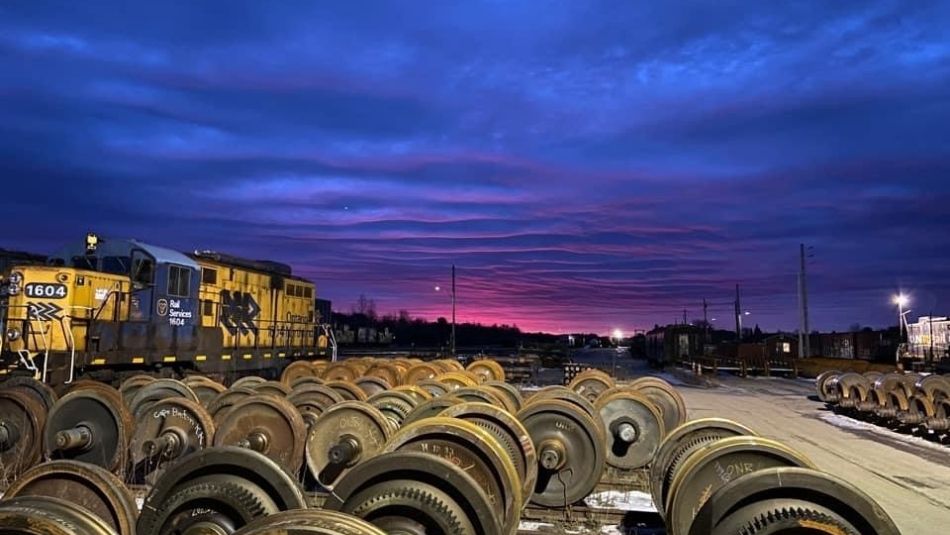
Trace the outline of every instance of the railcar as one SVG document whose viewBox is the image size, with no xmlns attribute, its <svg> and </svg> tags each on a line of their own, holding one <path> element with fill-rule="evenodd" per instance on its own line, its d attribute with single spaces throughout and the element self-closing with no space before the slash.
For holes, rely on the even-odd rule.
<svg viewBox="0 0 950 535">
<path fill-rule="evenodd" d="M 44 265 L 12 265 L 0 280 L 0 374 L 25 372 L 56 386 L 84 376 L 112 382 L 133 373 L 154 372 L 171 377 L 191 372 L 222 376 L 253 374 L 276 377 L 291 360 L 331 355 L 331 332 L 315 320 L 315 284 L 293 274 L 289 266 L 275 262 L 246 259 L 204 250 L 188 254 L 130 239 L 104 239 L 90 233 L 84 242 L 73 243 L 47 259 Z"/>
</svg>

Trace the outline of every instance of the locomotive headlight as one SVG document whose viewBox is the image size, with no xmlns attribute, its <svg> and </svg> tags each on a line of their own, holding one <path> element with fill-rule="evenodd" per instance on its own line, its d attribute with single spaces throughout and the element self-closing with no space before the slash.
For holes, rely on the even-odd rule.
<svg viewBox="0 0 950 535">
<path fill-rule="evenodd" d="M 10 341 L 15 341 L 19 339 L 22 333 L 16 328 L 9 328 L 6 333 L 7 339 Z"/>
<path fill-rule="evenodd" d="M 10 283 L 17 286 L 22 282 L 23 278 L 23 276 L 21 272 L 20 272 L 15 271 L 11 273 L 9 280 Z"/>
</svg>

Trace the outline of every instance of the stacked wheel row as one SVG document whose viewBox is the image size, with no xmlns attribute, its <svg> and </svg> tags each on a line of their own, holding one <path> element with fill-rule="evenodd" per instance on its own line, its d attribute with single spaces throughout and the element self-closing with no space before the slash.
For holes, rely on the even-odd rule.
<svg viewBox="0 0 950 535">
<path fill-rule="evenodd" d="M 925 375 L 910 373 L 892 373 L 868 372 L 861 374 L 851 372 L 827 371 L 816 378 L 816 387 L 819 399 L 840 412 L 894 429 L 950 443 L 950 377 L 942 375 Z"/>
<path fill-rule="evenodd" d="M 570 387 L 548 387 L 526 397 L 504 381 L 504 371 L 491 360 L 476 361 L 464 369 L 452 361 L 424 363 L 362 359 L 337 363 L 294 363 L 277 382 L 246 376 L 227 388 L 204 377 L 189 377 L 182 381 L 141 376 L 129 377 L 118 390 L 97 382 L 78 382 L 60 400 L 50 396 L 49 409 L 16 412 L 22 417 L 37 416 L 38 437 L 15 441 L 18 452 L 36 446 L 49 461 L 34 468 L 92 482 L 90 496 L 115 495 L 119 504 L 128 502 L 124 482 L 143 483 L 152 488 L 136 523 L 139 533 L 232 532 L 262 516 L 301 507 L 303 491 L 321 491 L 329 495 L 327 506 L 361 517 L 390 533 L 514 533 L 524 506 L 562 507 L 582 500 L 595 488 L 607 464 L 621 471 L 648 465 L 667 430 L 685 420 L 685 407 L 679 394 L 662 380 L 646 378 L 621 388 L 602 372 L 582 373 Z M 52 395 L 38 383 L 20 379 L 0 390 L 19 398 Z M 100 503 L 85 499 L 73 504 L 81 509 L 104 510 Z M 25 463 L 9 476 L 19 481 L 33 479 L 32 471 L 22 474 Z M 128 533 L 129 521 L 109 524 L 116 533 Z M 98 477 L 75 476 L 75 470 L 100 473 Z M 128 518 L 126 514 L 110 514 L 106 518 Z"/>
<path fill-rule="evenodd" d="M 654 504 L 665 521 L 668 535 L 723 535 L 773 533 L 791 533 L 841 535 L 898 535 L 898 530 L 888 516 L 870 497 L 851 485 L 819 471 L 804 455 L 778 442 L 762 437 L 738 423 L 721 419 L 702 419 L 691 421 L 673 430 L 662 444 L 650 469 L 650 486 Z"/>
</svg>

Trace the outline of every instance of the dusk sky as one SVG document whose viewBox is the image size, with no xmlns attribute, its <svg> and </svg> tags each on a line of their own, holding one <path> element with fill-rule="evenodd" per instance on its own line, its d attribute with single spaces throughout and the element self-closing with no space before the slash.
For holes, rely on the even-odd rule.
<svg viewBox="0 0 950 535">
<path fill-rule="evenodd" d="M 129 236 L 182 250 L 207 249 L 288 262 L 340 310 L 349 310 L 361 293 L 376 300 L 380 313 L 402 310 L 430 318 L 449 314 L 449 272 L 458 265 L 459 321 L 516 324 L 524 329 L 559 332 L 646 328 L 682 317 L 701 318 L 704 297 L 719 325 L 730 329 L 734 284 L 741 283 L 748 322 L 768 330 L 798 328 L 796 281 L 799 242 L 813 246 L 809 278 L 812 327 L 825 330 L 897 324 L 891 296 L 901 287 L 912 295 L 911 314 L 950 314 L 950 7 L 947 2 L 403 2 L 228 2 L 5 2 L 0 5 L 0 202 L 4 214 L 0 247 L 46 253 L 93 230 L 105 236 Z"/>
</svg>

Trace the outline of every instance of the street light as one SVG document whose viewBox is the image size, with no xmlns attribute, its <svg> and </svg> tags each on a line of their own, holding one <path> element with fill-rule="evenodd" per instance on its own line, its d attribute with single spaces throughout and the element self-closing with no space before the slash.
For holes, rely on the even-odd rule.
<svg viewBox="0 0 950 535">
<path fill-rule="evenodd" d="M 893 303 L 898 306 L 899 334 L 902 338 L 906 333 L 906 320 L 904 316 L 909 310 L 905 313 L 904 308 L 909 302 L 909 298 L 906 294 L 900 293 L 893 297 Z"/>
</svg>

